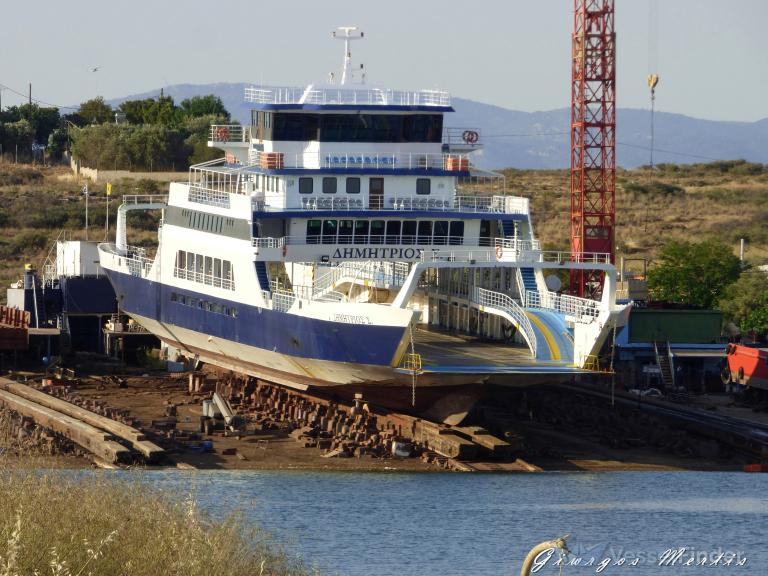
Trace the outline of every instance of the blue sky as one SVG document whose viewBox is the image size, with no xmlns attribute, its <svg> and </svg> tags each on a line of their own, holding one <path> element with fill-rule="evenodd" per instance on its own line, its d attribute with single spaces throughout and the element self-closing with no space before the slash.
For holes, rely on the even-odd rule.
<svg viewBox="0 0 768 576">
<path fill-rule="evenodd" d="M 338 25 L 357 25 L 367 33 L 364 41 L 354 45 L 353 57 L 367 66 L 369 83 L 402 89 L 443 88 L 457 96 L 524 111 L 546 110 L 570 105 L 570 42 L 573 0 L 477 0 L 470 2 L 419 0 L 340 0 L 277 2 L 250 0 L 204 1 L 196 0 L 133 0 L 129 2 L 82 0 L 75 2 L 2 0 L 3 39 L 0 43 L 0 84 L 25 93 L 32 81 L 34 98 L 62 105 L 77 103 L 98 94 L 109 99 L 178 83 L 249 82 L 284 85 L 301 85 L 326 78 L 328 72 L 341 67 L 342 45 L 329 39 L 329 32 Z M 618 47 L 617 97 L 620 107 L 648 107 L 647 74 L 652 71 L 662 76 L 657 95 L 657 109 L 710 119 L 754 121 L 768 116 L 768 0 L 615 0 Z M 3 88 L 2 105 L 18 104 L 22 98 Z"/>
</svg>

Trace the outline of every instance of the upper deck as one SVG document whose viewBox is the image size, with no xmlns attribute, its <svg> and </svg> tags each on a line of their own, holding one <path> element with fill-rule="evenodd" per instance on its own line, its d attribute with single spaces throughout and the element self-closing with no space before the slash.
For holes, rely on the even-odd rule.
<svg viewBox="0 0 768 576">
<path fill-rule="evenodd" d="M 335 110 L 341 108 L 388 110 L 420 110 L 438 112 L 453 112 L 450 95 L 447 91 L 435 90 L 401 91 L 360 85 L 310 85 L 304 88 L 296 87 L 245 87 L 245 101 L 252 104 L 258 109 L 290 109 Z"/>
</svg>

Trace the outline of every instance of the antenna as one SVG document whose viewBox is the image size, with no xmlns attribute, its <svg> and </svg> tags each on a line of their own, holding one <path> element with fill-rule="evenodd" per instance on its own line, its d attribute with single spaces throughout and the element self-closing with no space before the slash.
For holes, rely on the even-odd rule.
<svg viewBox="0 0 768 576">
<path fill-rule="evenodd" d="M 340 84 L 345 85 L 348 81 L 353 81 L 353 72 L 351 62 L 351 58 L 350 41 L 361 39 L 364 37 L 364 33 L 355 26 L 342 26 L 332 32 L 332 37 L 339 40 L 343 40 L 345 45 L 344 48 L 345 52 L 343 64 L 341 80 Z"/>
</svg>

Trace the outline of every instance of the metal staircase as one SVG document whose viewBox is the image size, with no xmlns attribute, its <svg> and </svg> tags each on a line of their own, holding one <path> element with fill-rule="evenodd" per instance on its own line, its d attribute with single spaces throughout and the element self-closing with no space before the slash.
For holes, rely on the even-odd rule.
<svg viewBox="0 0 768 576">
<path fill-rule="evenodd" d="M 675 389 L 674 367 L 672 363 L 668 342 L 664 343 L 654 342 L 654 348 L 656 360 L 660 371 L 662 382 L 666 390 L 671 391 Z"/>
<path fill-rule="evenodd" d="M 472 299 L 473 303 L 506 318 L 516 326 L 528 344 L 534 358 L 537 356 L 537 338 L 533 327 L 524 309 L 512 298 L 505 294 L 477 287 L 473 290 Z"/>
<path fill-rule="evenodd" d="M 261 290 L 271 293 L 270 283 L 266 263 L 263 261 L 256 261 L 255 265 L 257 276 Z"/>
</svg>

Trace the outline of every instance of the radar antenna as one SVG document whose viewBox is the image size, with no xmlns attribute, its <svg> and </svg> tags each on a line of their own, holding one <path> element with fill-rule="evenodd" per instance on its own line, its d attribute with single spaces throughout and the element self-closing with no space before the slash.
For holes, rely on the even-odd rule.
<svg viewBox="0 0 768 576">
<path fill-rule="evenodd" d="M 345 44 L 345 53 L 340 84 L 343 85 L 353 81 L 353 72 L 351 58 L 350 41 L 361 39 L 364 37 L 364 33 L 354 26 L 342 26 L 332 32 L 332 37 L 339 40 L 343 40 Z"/>
</svg>

